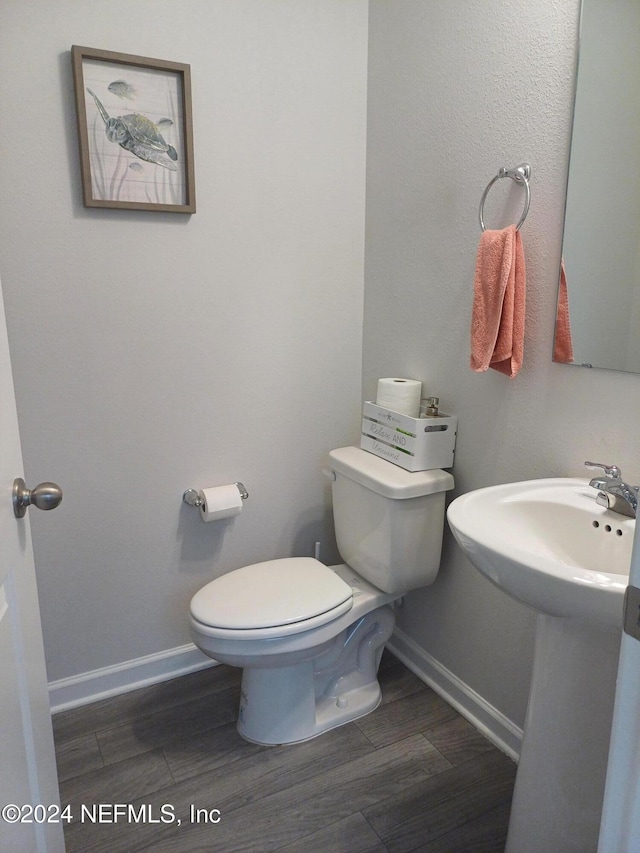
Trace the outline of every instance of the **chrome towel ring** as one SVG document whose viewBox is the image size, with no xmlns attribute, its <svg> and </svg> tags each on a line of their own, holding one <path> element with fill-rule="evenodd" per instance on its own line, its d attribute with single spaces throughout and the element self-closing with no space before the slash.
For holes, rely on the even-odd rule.
<svg viewBox="0 0 640 853">
<path fill-rule="evenodd" d="M 523 212 L 521 217 L 516 226 L 516 232 L 520 229 L 526 219 L 529 210 L 530 200 L 530 190 L 529 181 L 531 174 L 531 166 L 524 162 L 513 169 L 500 168 L 498 173 L 489 183 L 484 191 L 480 202 L 479 211 L 479 219 L 482 231 L 486 230 L 483 218 L 483 211 L 485 200 L 492 186 L 501 178 L 508 177 L 515 181 L 518 184 L 524 187 L 526 194 Z"/>
</svg>

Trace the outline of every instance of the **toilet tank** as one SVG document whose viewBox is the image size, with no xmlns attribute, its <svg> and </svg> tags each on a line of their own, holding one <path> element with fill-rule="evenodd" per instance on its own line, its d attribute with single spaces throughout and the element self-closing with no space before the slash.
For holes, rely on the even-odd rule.
<svg viewBox="0 0 640 853">
<path fill-rule="evenodd" d="M 358 447 L 344 447 L 329 452 L 330 468 L 335 478 L 332 484 L 333 510 L 337 544 L 342 559 L 362 576 L 384 592 L 402 594 L 412 589 L 429 585 L 435 580 L 440 564 L 445 508 L 445 492 L 455 487 L 452 475 L 440 469 L 411 473 Z"/>
</svg>

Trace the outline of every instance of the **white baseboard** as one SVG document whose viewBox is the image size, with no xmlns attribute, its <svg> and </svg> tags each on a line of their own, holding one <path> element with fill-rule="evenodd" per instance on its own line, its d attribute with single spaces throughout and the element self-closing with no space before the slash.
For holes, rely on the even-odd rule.
<svg viewBox="0 0 640 853">
<path fill-rule="evenodd" d="M 193 643 L 49 683 L 49 695 L 52 714 L 134 690 L 216 665 L 215 661 L 207 657 Z M 390 651 L 507 755 L 517 761 L 519 756 L 523 731 L 481 696 L 424 650 L 397 627 L 388 644 Z"/>
<path fill-rule="evenodd" d="M 409 637 L 397 628 L 388 643 L 389 650 L 395 655 L 422 680 L 426 683 L 499 748 L 514 760 L 518 761 L 524 732 L 508 718 L 490 704 L 479 694 L 420 647 Z"/>
<path fill-rule="evenodd" d="M 56 713 L 140 688 L 218 664 L 206 656 L 194 644 L 187 644 L 182 646 L 136 659 L 51 682 L 48 686 L 51 709 L 52 713 Z"/>
</svg>

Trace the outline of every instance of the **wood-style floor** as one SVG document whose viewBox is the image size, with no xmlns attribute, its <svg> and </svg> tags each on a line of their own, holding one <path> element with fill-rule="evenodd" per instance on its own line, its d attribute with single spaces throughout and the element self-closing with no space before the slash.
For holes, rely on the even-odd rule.
<svg viewBox="0 0 640 853">
<path fill-rule="evenodd" d="M 246 743 L 235 731 L 241 671 L 222 665 L 54 716 L 54 727 L 62 802 L 75 820 L 64 828 L 67 852 L 168 853 L 203 851 L 225 853 L 385 853 L 503 853 L 516 766 L 387 651 L 379 669 L 384 701 L 372 714 L 302 744 L 268 748 Z"/>
</svg>

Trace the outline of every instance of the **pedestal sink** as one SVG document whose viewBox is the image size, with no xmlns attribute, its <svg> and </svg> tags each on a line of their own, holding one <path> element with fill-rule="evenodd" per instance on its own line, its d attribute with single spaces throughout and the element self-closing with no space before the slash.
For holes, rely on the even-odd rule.
<svg viewBox="0 0 640 853">
<path fill-rule="evenodd" d="M 538 612 L 532 681 L 505 853 L 595 853 L 597 848 L 622 627 L 624 594 L 628 581 L 635 526 L 635 521 L 596 504 L 597 492 L 583 479 L 558 478 L 528 481 L 480 489 L 458 497 L 448 508 L 448 520 L 455 537 L 474 567 L 507 594 Z"/>
</svg>

